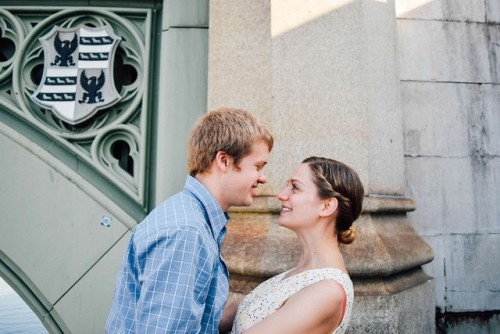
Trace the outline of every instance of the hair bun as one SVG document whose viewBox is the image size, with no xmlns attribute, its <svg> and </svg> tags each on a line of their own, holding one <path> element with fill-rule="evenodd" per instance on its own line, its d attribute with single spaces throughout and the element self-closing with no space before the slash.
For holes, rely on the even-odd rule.
<svg viewBox="0 0 500 334">
<path fill-rule="evenodd" d="M 350 244 L 353 242 L 356 237 L 356 231 L 354 228 L 350 227 L 349 229 L 342 231 L 338 234 L 338 239 L 340 243 L 345 244 Z"/>
</svg>

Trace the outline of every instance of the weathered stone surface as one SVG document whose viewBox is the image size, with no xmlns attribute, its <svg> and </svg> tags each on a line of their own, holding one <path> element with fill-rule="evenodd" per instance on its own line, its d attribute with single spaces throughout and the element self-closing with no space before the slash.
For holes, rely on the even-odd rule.
<svg viewBox="0 0 500 334">
<path fill-rule="evenodd" d="M 393 295 L 424 283 L 432 278 L 424 272 L 419 266 L 417 269 L 411 269 L 407 271 L 397 273 L 397 274 L 385 277 L 362 277 L 358 278 L 354 277 L 352 278 L 356 296 L 376 296 Z"/>
<path fill-rule="evenodd" d="M 460 82 L 475 82 L 488 83 L 494 81 L 497 75 L 492 73 L 492 64 L 490 64 L 490 53 L 496 51 L 495 46 L 496 41 L 488 38 L 483 26 L 475 23 L 425 20 L 398 20 L 399 54 L 402 80 Z"/>
<path fill-rule="evenodd" d="M 228 227 L 228 232 L 224 242 L 223 255 L 231 272 L 241 275 L 262 278 L 270 277 L 282 272 L 291 268 L 297 263 L 300 256 L 300 251 L 295 234 L 286 229 L 281 227 L 274 222 L 275 218 L 273 215 L 262 213 L 231 213 L 231 221 Z"/>
<path fill-rule="evenodd" d="M 470 151 L 468 140 L 468 131 L 470 131 L 468 121 L 469 110 L 474 109 L 473 94 L 478 92 L 478 85 L 425 82 L 402 82 L 402 107 L 405 112 L 404 122 L 405 154 L 412 156 L 466 157 Z"/>
<path fill-rule="evenodd" d="M 486 16 L 487 22 L 489 22 L 500 23 L 500 2 L 496 0 L 487 0 L 485 1 L 486 9 Z"/>
<path fill-rule="evenodd" d="M 395 0 L 396 10 L 396 14 L 398 18 L 443 20 L 452 21 L 467 21 L 484 22 L 486 13 L 484 0 Z M 488 0 L 492 2 L 496 0 Z"/>
<path fill-rule="evenodd" d="M 407 223 L 404 215 L 379 215 L 373 214 L 362 216 L 359 220 L 355 222 L 354 226 L 358 232 L 358 236 L 354 243 L 350 245 L 342 245 L 342 249 L 349 272 L 353 277 L 383 277 L 396 274 L 410 269 L 418 267 L 425 263 L 432 261 L 433 256 L 432 249 L 422 240 L 411 226 Z"/>
<path fill-rule="evenodd" d="M 500 86 L 489 84 L 475 84 L 420 82 L 402 82 L 402 106 L 405 111 L 404 123 L 405 143 L 405 154 L 414 157 L 422 156 L 426 157 L 461 158 L 484 155 L 493 157 L 500 155 L 500 114 L 497 107 L 500 103 Z"/>
<path fill-rule="evenodd" d="M 259 197 L 253 207 L 237 209 L 231 212 L 231 222 L 228 226 L 228 233 L 224 244 L 223 253 L 231 272 L 241 276 L 249 276 L 263 279 L 277 274 L 294 267 L 300 256 L 300 246 L 294 233 L 276 224 L 277 215 L 276 199 Z M 420 266 L 431 261 L 433 257 L 432 249 L 418 236 L 413 228 L 407 224 L 403 213 L 383 213 L 376 212 L 362 215 L 354 224 L 357 234 L 357 239 L 350 245 L 342 245 L 341 249 L 349 272 L 352 277 L 361 279 L 377 277 L 379 278 L 388 277 Z M 383 198 L 370 198 L 370 202 L 384 202 Z M 266 214 L 265 207 L 270 210 Z M 372 208 L 378 206 L 372 203 Z M 394 199 L 389 200 L 393 202 L 398 202 Z"/>
<path fill-rule="evenodd" d="M 432 301 L 434 297 L 433 280 L 429 280 L 424 283 L 403 291 L 396 294 L 385 296 L 379 296 L 375 298 L 371 296 L 359 296 L 355 294 L 355 301 L 353 307 L 351 322 L 346 333 L 385 333 L 435 333 L 435 322 L 428 319 L 434 319 L 435 307 Z"/>
<path fill-rule="evenodd" d="M 453 312 L 467 312 L 474 311 L 479 312 L 487 310 L 496 310 L 500 302 L 498 292 L 500 288 L 498 262 L 496 254 L 500 254 L 500 238 L 498 234 L 474 234 L 459 233 L 452 235 L 441 235 L 425 236 L 426 241 L 435 249 L 435 262 L 424 266 L 425 271 L 434 277 L 436 288 L 437 307 Z"/>
</svg>

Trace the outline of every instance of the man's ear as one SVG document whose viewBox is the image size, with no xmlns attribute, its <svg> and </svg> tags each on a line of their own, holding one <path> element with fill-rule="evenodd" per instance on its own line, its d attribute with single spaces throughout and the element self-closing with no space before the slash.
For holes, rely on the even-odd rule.
<svg viewBox="0 0 500 334">
<path fill-rule="evenodd" d="M 336 198 L 332 197 L 325 200 L 324 199 L 323 209 L 320 214 L 320 216 L 325 217 L 335 214 L 338 208 L 338 201 Z"/>
<path fill-rule="evenodd" d="M 220 170 L 225 172 L 226 170 L 227 172 L 228 168 L 232 161 L 232 157 L 227 153 L 223 151 L 218 151 L 215 158 L 215 162 L 217 166 Z"/>
</svg>

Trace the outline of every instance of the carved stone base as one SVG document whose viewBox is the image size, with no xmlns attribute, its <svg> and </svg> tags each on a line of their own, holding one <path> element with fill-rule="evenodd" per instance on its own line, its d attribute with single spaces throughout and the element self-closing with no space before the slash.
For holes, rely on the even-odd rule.
<svg viewBox="0 0 500 334">
<path fill-rule="evenodd" d="M 374 334 L 396 334 L 403 333 L 408 334 L 435 333 L 435 298 L 434 281 L 429 278 L 427 281 L 395 294 L 387 295 L 367 295 L 363 296 L 357 295 L 355 286 L 355 297 L 350 324 L 346 333 L 351 334 L 367 333 Z"/>
</svg>

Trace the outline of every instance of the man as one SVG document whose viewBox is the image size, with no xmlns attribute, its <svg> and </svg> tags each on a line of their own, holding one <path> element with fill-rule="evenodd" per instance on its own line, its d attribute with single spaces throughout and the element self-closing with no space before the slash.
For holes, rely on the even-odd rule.
<svg viewBox="0 0 500 334">
<path fill-rule="evenodd" d="M 228 271 L 221 257 L 221 245 L 226 233 L 225 227 L 229 218 L 226 212 L 232 206 L 248 206 L 252 204 L 255 188 L 266 181 L 263 171 L 273 145 L 273 138 L 269 130 L 248 112 L 236 109 L 220 109 L 209 113 L 200 118 L 192 130 L 188 143 L 188 161 L 189 173 L 183 190 L 165 201 L 155 209 L 135 228 L 118 275 L 115 293 L 106 328 L 109 333 L 218 333 L 218 326 L 228 295 Z"/>
</svg>

